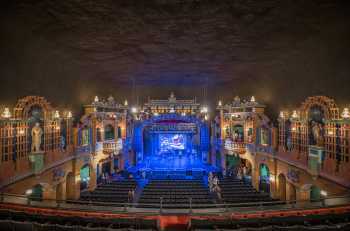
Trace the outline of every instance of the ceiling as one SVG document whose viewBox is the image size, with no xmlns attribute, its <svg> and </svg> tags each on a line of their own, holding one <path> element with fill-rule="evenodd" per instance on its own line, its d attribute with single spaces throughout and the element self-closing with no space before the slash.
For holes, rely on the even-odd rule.
<svg viewBox="0 0 350 231">
<path fill-rule="evenodd" d="M 283 107 L 298 106 L 305 97 L 315 94 L 325 94 L 337 99 L 340 104 L 350 104 L 349 82 L 350 66 L 350 4 L 345 0 L 258 0 L 120 0 L 30 0 L 9 0 L 4 2 L 1 8 L 0 36 L 0 76 L 2 83 L 0 87 L 0 104 L 11 103 L 19 97 L 30 94 L 37 94 L 45 96 L 55 105 L 77 108 L 81 104 L 88 103 L 95 94 L 103 96 L 113 95 L 120 100 L 127 98 L 134 103 L 142 101 L 148 97 L 157 98 L 167 97 L 172 90 L 180 98 L 196 97 L 203 102 L 214 104 L 218 99 L 232 100 L 235 95 L 246 97 L 253 95 L 276 111 Z"/>
</svg>

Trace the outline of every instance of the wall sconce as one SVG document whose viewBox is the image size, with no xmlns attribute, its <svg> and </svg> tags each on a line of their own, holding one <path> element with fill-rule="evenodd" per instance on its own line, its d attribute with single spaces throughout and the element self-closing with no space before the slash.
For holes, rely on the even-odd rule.
<svg viewBox="0 0 350 231">
<path fill-rule="evenodd" d="M 222 101 L 220 99 L 218 102 L 218 106 L 222 106 Z"/>
<path fill-rule="evenodd" d="M 72 113 L 73 112 L 69 111 L 67 113 L 67 118 L 70 119 L 72 118 Z"/>
<path fill-rule="evenodd" d="M 33 192 L 33 190 L 31 189 L 29 189 L 25 191 L 26 196 L 27 195 L 31 195 Z"/>
<path fill-rule="evenodd" d="M 99 102 L 99 98 L 100 97 L 96 96 L 95 95 L 94 102 Z"/>
<path fill-rule="evenodd" d="M 201 109 L 201 113 L 207 113 L 208 112 L 208 108 L 209 107 L 205 106 Z"/>
<path fill-rule="evenodd" d="M 255 98 L 256 97 L 252 96 L 250 102 L 254 103 L 255 102 L 256 102 Z"/>
<path fill-rule="evenodd" d="M 342 113 L 341 116 L 343 119 L 349 119 L 350 117 L 350 115 L 349 108 L 344 108 Z"/>
<path fill-rule="evenodd" d="M 128 106 L 128 101 L 126 99 L 124 102 L 124 106 Z"/>
<path fill-rule="evenodd" d="M 299 118 L 299 116 L 296 110 L 294 110 L 292 116 L 293 119 L 295 119 Z"/>
<path fill-rule="evenodd" d="M 284 112 L 282 110 L 279 115 L 280 118 L 284 119 L 285 117 Z"/>
<path fill-rule="evenodd" d="M 1 113 L 1 117 L 6 118 L 7 119 L 12 117 L 10 116 L 12 116 L 10 111 L 8 107 L 5 107 L 5 108 L 2 114 Z"/>
<path fill-rule="evenodd" d="M 132 107 L 131 110 L 132 113 L 137 113 L 137 108 L 136 107 Z"/>
<path fill-rule="evenodd" d="M 57 109 L 54 113 L 54 119 L 59 119 L 60 117 L 59 112 Z"/>
</svg>

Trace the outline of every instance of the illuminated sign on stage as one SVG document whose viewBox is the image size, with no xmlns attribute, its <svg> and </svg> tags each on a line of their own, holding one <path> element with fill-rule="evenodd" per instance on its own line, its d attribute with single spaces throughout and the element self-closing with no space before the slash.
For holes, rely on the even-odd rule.
<svg viewBox="0 0 350 231">
<path fill-rule="evenodd" d="M 160 147 L 160 151 L 163 152 L 169 152 L 173 150 L 184 150 L 185 148 L 185 143 L 186 137 L 182 134 L 160 134 L 159 137 Z"/>
</svg>

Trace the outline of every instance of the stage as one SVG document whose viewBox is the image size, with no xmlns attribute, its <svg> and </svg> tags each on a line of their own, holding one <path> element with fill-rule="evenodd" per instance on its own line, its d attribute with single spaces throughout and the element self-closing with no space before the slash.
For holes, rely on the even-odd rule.
<svg viewBox="0 0 350 231">
<path fill-rule="evenodd" d="M 141 174 L 158 178 L 174 176 L 177 178 L 199 176 L 207 173 L 211 171 L 219 171 L 208 163 L 209 147 L 209 132 L 208 125 L 204 123 L 196 118 L 189 116 L 181 116 L 180 115 L 164 115 L 160 117 L 154 117 L 150 120 L 141 122 L 135 127 L 134 138 L 134 148 L 136 156 L 135 165 L 128 168 L 129 172 Z"/>
</svg>

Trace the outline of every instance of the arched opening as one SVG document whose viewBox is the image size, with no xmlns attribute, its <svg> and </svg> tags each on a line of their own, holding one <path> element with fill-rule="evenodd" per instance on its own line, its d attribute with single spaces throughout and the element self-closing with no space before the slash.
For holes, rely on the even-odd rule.
<svg viewBox="0 0 350 231">
<path fill-rule="evenodd" d="M 79 136 L 80 140 L 79 144 L 82 146 L 86 146 L 90 144 L 90 130 L 87 126 L 83 126 L 85 127 L 81 130 L 80 138 Z"/>
<path fill-rule="evenodd" d="M 240 164 L 240 159 L 239 155 L 232 154 L 234 155 L 226 155 L 226 170 L 229 174 L 230 172 L 234 173 L 237 168 Z"/>
<path fill-rule="evenodd" d="M 102 135 L 101 128 L 97 128 L 96 131 L 96 141 L 98 142 L 102 142 Z"/>
<path fill-rule="evenodd" d="M 102 163 L 102 174 L 109 175 L 111 174 L 111 160 L 107 161 Z"/>
<path fill-rule="evenodd" d="M 118 138 L 121 138 L 122 136 L 122 131 L 120 126 L 118 126 L 117 130 L 117 134 Z"/>
<path fill-rule="evenodd" d="M 109 124 L 105 126 L 104 130 L 105 136 L 104 135 L 105 139 L 106 140 L 111 140 L 115 139 L 115 135 L 114 128 L 112 125 Z"/>
<path fill-rule="evenodd" d="M 325 117 L 323 108 L 321 106 L 315 105 L 311 107 L 310 108 L 308 112 L 309 128 L 310 133 L 309 134 L 309 144 L 312 145 L 322 146 L 324 143 L 324 121 Z"/>
<path fill-rule="evenodd" d="M 43 186 L 39 184 L 38 184 L 33 187 L 30 195 L 29 198 L 34 201 L 42 201 L 43 197 Z"/>
<path fill-rule="evenodd" d="M 280 200 L 285 201 L 286 199 L 286 176 L 285 178 L 284 174 L 280 174 L 278 178 L 278 188 L 279 196 Z"/>
<path fill-rule="evenodd" d="M 80 170 L 80 190 L 84 190 L 88 188 L 90 180 L 90 166 L 87 164 L 83 166 Z"/>
<path fill-rule="evenodd" d="M 321 198 L 321 191 L 318 187 L 313 185 L 312 187 L 311 185 L 310 192 L 310 201 L 319 201 Z"/>
<path fill-rule="evenodd" d="M 268 166 L 265 164 L 261 164 L 259 170 L 260 175 L 259 180 L 259 191 L 267 193 L 270 193 L 270 172 Z"/>
<path fill-rule="evenodd" d="M 59 183 L 56 187 L 56 200 L 63 200 L 66 198 L 64 198 L 63 183 Z"/>
<path fill-rule="evenodd" d="M 270 144 L 270 131 L 268 127 L 262 127 L 260 131 L 260 144 L 266 146 Z"/>
<path fill-rule="evenodd" d="M 252 166 L 251 162 L 247 159 L 240 158 L 240 165 L 238 171 L 239 169 L 239 174 L 245 183 L 247 183 L 251 184 L 252 182 Z"/>
<path fill-rule="evenodd" d="M 28 129 L 30 137 L 29 141 L 30 147 L 34 148 L 33 147 L 32 141 L 33 142 L 32 132 L 31 132 L 34 127 L 38 124 L 41 129 L 43 129 L 42 131 L 44 131 L 43 126 L 44 124 L 44 112 L 41 106 L 39 105 L 34 105 L 30 107 L 28 114 Z M 40 150 L 44 150 L 45 149 L 44 144 L 44 135 L 41 135 L 41 139 L 40 146 Z"/>
<path fill-rule="evenodd" d="M 75 199 L 74 196 L 75 180 L 74 175 L 71 171 L 68 175 L 67 173 L 66 182 L 66 199 Z"/>
<path fill-rule="evenodd" d="M 235 125 L 233 128 L 233 141 L 236 142 L 243 142 L 244 140 L 244 129 L 242 125 Z"/>
<path fill-rule="evenodd" d="M 284 133 L 285 138 L 285 142 L 284 144 L 285 150 L 290 151 L 292 151 L 293 147 L 292 139 L 291 122 L 290 120 L 286 120 L 285 125 L 285 135 Z"/>
</svg>

